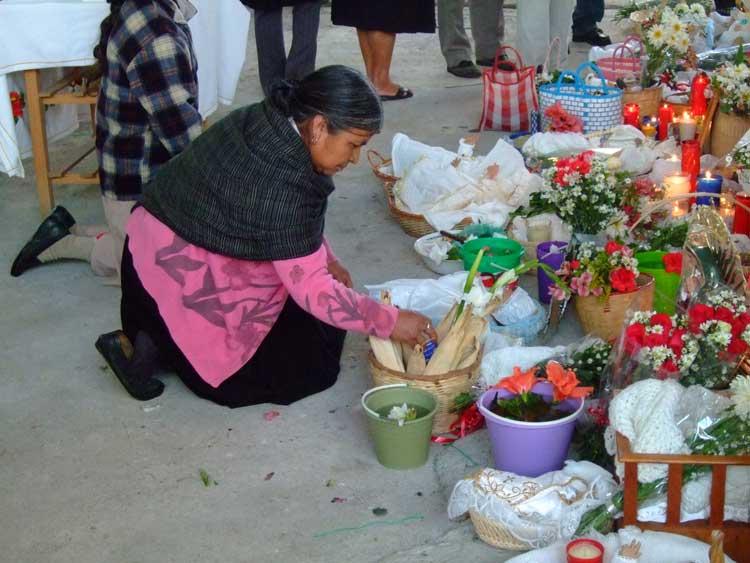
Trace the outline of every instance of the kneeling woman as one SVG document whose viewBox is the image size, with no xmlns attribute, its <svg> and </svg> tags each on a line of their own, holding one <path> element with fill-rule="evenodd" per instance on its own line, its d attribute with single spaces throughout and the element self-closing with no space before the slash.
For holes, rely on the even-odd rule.
<svg viewBox="0 0 750 563">
<path fill-rule="evenodd" d="M 337 260 L 323 235 L 327 198 L 335 188 L 330 177 L 358 160 L 361 147 L 382 127 L 382 110 L 377 92 L 358 72 L 339 65 L 318 70 L 297 84 L 280 86 L 267 101 L 235 111 L 208 129 L 182 153 L 170 161 L 146 187 L 143 205 L 135 209 L 127 226 L 128 239 L 122 260 L 122 331 L 101 336 L 96 345 L 128 391 L 136 398 L 147 400 L 161 393 L 164 385 L 151 375 L 157 360 L 171 366 L 190 389 L 203 398 L 231 407 L 267 402 L 286 404 L 330 387 L 336 380 L 346 330 L 413 343 L 435 337 L 427 317 L 381 304 L 352 290 L 349 273 Z"/>
</svg>

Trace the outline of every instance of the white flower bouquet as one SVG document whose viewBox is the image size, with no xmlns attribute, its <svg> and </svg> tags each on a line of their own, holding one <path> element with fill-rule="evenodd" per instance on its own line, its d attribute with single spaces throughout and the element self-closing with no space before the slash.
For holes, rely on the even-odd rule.
<svg viewBox="0 0 750 563">
<path fill-rule="evenodd" d="M 750 68 L 745 62 L 738 64 L 732 64 L 728 63 L 721 66 L 713 73 L 712 80 L 713 87 L 720 97 L 720 110 L 726 113 L 734 113 L 740 115 L 750 115 Z M 747 155 L 747 147 L 745 150 Z"/>
</svg>

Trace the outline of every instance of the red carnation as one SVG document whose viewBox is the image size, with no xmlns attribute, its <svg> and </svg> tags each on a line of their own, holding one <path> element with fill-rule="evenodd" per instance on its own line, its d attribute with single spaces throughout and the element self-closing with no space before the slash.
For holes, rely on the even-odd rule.
<svg viewBox="0 0 750 563">
<path fill-rule="evenodd" d="M 682 338 L 686 331 L 683 329 L 677 329 L 671 336 L 669 342 L 669 346 L 675 355 L 681 356 L 684 345 Z"/>
<path fill-rule="evenodd" d="M 664 334 L 668 334 L 672 330 L 673 326 L 671 317 L 668 315 L 663 313 L 659 313 L 652 316 L 651 321 L 651 325 L 653 326 L 657 325 L 662 326 L 664 330 Z"/>
<path fill-rule="evenodd" d="M 735 337 L 731 342 L 727 350 L 730 354 L 734 354 L 738 355 L 743 354 L 748 350 L 748 346 L 746 342 L 741 338 Z"/>
<path fill-rule="evenodd" d="M 702 304 L 696 304 L 688 310 L 689 328 L 692 333 L 700 333 L 700 326 L 705 322 L 714 318 L 714 310 L 712 307 Z"/>
<path fill-rule="evenodd" d="M 646 327 L 640 323 L 636 323 L 627 327 L 626 332 L 625 345 L 627 353 L 633 353 L 640 349 L 643 346 L 646 335 Z"/>
<path fill-rule="evenodd" d="M 717 320 L 723 321 L 729 324 L 733 323 L 735 319 L 734 315 L 731 310 L 725 307 L 719 307 L 715 309 L 715 314 L 714 318 Z"/>
<path fill-rule="evenodd" d="M 620 268 L 613 270 L 610 274 L 610 281 L 614 290 L 620 293 L 626 293 L 634 291 L 637 289 L 637 285 L 635 276 L 633 272 L 625 268 Z"/>
<path fill-rule="evenodd" d="M 659 346 L 666 346 L 670 340 L 666 334 L 650 333 L 645 336 L 644 342 L 645 346 L 652 348 Z"/>
<path fill-rule="evenodd" d="M 682 274 L 682 252 L 672 252 L 664 255 L 662 259 L 665 267 L 665 271 L 668 273 Z"/>
<path fill-rule="evenodd" d="M 580 266 L 580 261 L 576 260 L 572 260 L 570 263 L 570 270 L 573 271 L 577 270 Z"/>
<path fill-rule="evenodd" d="M 604 248 L 605 252 L 609 255 L 611 255 L 615 252 L 620 251 L 622 250 L 623 246 L 615 241 L 608 241 L 605 246 Z"/>
<path fill-rule="evenodd" d="M 669 358 L 663 363 L 662 367 L 668 374 L 675 373 L 679 371 L 678 367 L 671 358 Z"/>
</svg>

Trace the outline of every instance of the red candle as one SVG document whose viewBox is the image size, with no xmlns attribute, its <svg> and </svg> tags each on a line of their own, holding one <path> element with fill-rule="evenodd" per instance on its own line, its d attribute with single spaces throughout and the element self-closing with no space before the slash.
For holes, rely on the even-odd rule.
<svg viewBox="0 0 750 563">
<path fill-rule="evenodd" d="M 636 128 L 640 128 L 640 108 L 638 104 L 633 103 L 629 103 L 624 105 L 623 120 L 626 125 L 630 125 Z"/>
<path fill-rule="evenodd" d="M 735 196 L 735 207 L 733 232 L 736 234 L 741 234 L 750 235 L 750 211 L 738 204 L 741 204 L 750 209 L 750 194 L 742 193 L 737 193 Z"/>
<path fill-rule="evenodd" d="M 694 78 L 692 82 L 690 99 L 691 111 L 694 117 L 702 116 L 706 114 L 707 105 L 706 98 L 706 90 L 709 84 L 709 79 L 705 72 L 699 72 Z"/>
<path fill-rule="evenodd" d="M 659 111 L 659 116 L 658 139 L 663 140 L 667 139 L 669 131 L 669 128 L 674 118 L 674 111 L 672 106 L 668 104 L 663 104 Z"/>
<path fill-rule="evenodd" d="M 696 140 L 690 140 L 681 142 L 682 148 L 682 171 L 690 175 L 691 192 L 695 192 L 697 182 L 697 178 L 700 172 L 700 164 L 701 150 L 699 142 Z"/>
<path fill-rule="evenodd" d="M 581 538 L 569 542 L 566 547 L 567 563 L 603 563 L 604 549 L 602 544 L 595 540 L 585 538 Z"/>
</svg>

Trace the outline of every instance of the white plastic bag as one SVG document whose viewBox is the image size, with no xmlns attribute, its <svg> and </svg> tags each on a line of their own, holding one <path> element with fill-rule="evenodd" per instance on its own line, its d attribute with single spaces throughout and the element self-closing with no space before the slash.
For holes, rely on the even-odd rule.
<svg viewBox="0 0 750 563">
<path fill-rule="evenodd" d="M 577 154 L 593 147 L 590 142 L 583 134 L 577 133 L 562 133 L 549 132 L 545 133 L 537 133 L 531 136 L 524 144 L 522 148 L 523 155 L 541 158 L 547 157 L 565 156 Z"/>
<path fill-rule="evenodd" d="M 426 158 L 442 165 L 447 165 L 457 158 L 457 154 L 440 147 L 433 147 L 414 140 L 402 133 L 398 133 L 393 137 L 391 155 L 394 174 L 398 177 L 403 177 L 407 171 L 411 169 L 419 159 Z"/>
</svg>

